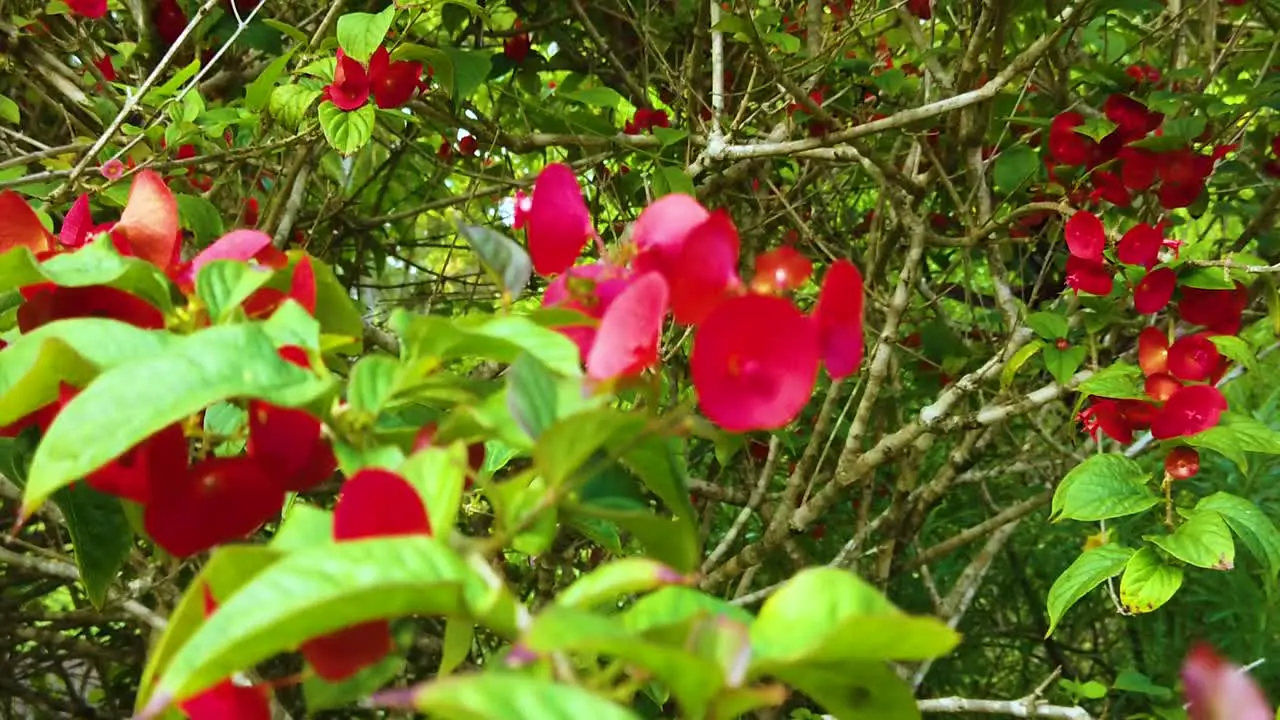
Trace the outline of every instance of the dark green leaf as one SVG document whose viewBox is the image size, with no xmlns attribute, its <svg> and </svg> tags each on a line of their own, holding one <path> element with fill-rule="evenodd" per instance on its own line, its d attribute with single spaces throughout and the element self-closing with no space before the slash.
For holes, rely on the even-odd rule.
<svg viewBox="0 0 1280 720">
<path fill-rule="evenodd" d="M 1135 670 L 1124 670 L 1118 674 L 1112 685 L 1112 689 L 1124 692 L 1138 693 L 1147 695 L 1159 700 L 1170 700 L 1173 696 L 1172 690 L 1154 683 L 1145 675 Z"/>
<path fill-rule="evenodd" d="M 1095 521 L 1136 514 L 1154 506 L 1161 501 L 1148 485 L 1150 474 L 1138 462 L 1118 454 L 1104 454 L 1092 456 L 1069 472 L 1056 489 L 1052 503 L 1052 516 L 1054 520 L 1069 519 L 1084 521 Z"/>
<path fill-rule="evenodd" d="M 539 437 L 534 452 L 536 466 L 550 485 L 555 486 L 565 482 L 603 447 L 621 438 L 634 439 L 643 433 L 645 421 L 641 415 L 621 411 L 615 408 L 601 408 L 571 415 L 550 425 Z M 554 397 L 549 405 L 555 409 Z"/>
<path fill-rule="evenodd" d="M 619 93 L 611 88 L 600 86 L 602 87 L 584 88 L 570 92 L 560 93 L 561 97 L 590 106 L 608 109 L 616 109 L 623 99 Z"/>
<path fill-rule="evenodd" d="M 175 194 L 175 198 L 178 208 L 181 227 L 192 232 L 199 243 L 207 244 L 221 236 L 224 232 L 224 226 L 222 218 L 217 208 L 208 200 L 200 196 L 180 194 Z"/>
<path fill-rule="evenodd" d="M 999 191 L 1007 194 L 1036 181 L 1042 173 L 1043 166 L 1036 151 L 1027 145 L 1019 144 L 1003 150 L 996 158 L 993 169 L 993 177 L 995 188 Z"/>
<path fill-rule="evenodd" d="M 451 95 L 456 106 L 468 98 L 483 84 L 491 69 L 492 58 L 490 53 L 481 51 L 446 48 L 445 51 L 448 55 L 453 72 L 453 81 Z"/>
<path fill-rule="evenodd" d="M 1049 372 L 1059 384 L 1067 384 L 1083 362 L 1087 354 L 1086 348 L 1079 346 L 1070 346 L 1065 350 L 1061 350 L 1054 345 L 1046 345 L 1043 350 L 1043 359 Z"/>
<path fill-rule="evenodd" d="M 1122 545 L 1108 544 L 1082 553 L 1055 581 L 1049 591 L 1047 602 L 1049 625 L 1046 637 L 1050 636 L 1064 615 L 1074 604 L 1107 579 L 1119 574 L 1125 567 L 1135 551 Z"/>
<path fill-rule="evenodd" d="M 277 82 L 287 66 L 293 55 L 293 50 L 274 59 L 246 88 L 246 106 L 249 110 L 260 112 L 266 108 L 274 88 Z"/>
<path fill-rule="evenodd" d="M 77 567 L 88 598 L 95 607 L 100 609 L 104 604 L 108 589 L 128 557 L 132 546 L 133 532 L 117 498 L 103 494 L 80 482 L 54 493 L 52 499 L 64 516 L 72 543 Z"/>
</svg>

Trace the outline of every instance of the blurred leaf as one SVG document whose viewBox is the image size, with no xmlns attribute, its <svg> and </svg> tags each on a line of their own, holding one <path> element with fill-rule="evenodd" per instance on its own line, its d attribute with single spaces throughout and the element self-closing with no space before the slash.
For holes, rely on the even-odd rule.
<svg viewBox="0 0 1280 720">
<path fill-rule="evenodd" d="M 555 422 L 557 415 L 557 401 L 555 381 L 548 368 L 528 353 L 520 353 L 507 371 L 508 403 L 512 415 L 520 426 L 532 439 L 537 440 Z"/>
<path fill-rule="evenodd" d="M 221 236 L 224 232 L 223 220 L 219 211 L 209 200 L 199 196 L 176 194 L 175 198 L 177 202 L 181 227 L 191 231 L 199 244 L 207 244 Z"/>
<path fill-rule="evenodd" d="M 559 605 L 587 609 L 597 605 L 616 602 L 619 597 L 639 593 L 649 592 L 665 585 L 686 581 L 685 577 L 663 564 L 647 558 L 631 557 L 613 561 L 582 576 L 567 588 L 560 592 L 555 601 Z"/>
<path fill-rule="evenodd" d="M 196 276 L 196 292 L 211 318 L 215 323 L 224 321 L 231 312 L 242 305 L 253 293 L 264 286 L 271 278 L 271 272 L 238 260 L 214 260 L 201 267 Z"/>
<path fill-rule="evenodd" d="M 484 226 L 477 226 L 459 223 L 458 228 L 484 265 L 496 279 L 501 288 L 514 300 L 519 298 L 531 279 L 532 273 L 531 258 L 520 244 L 503 234 Z"/>
<path fill-rule="evenodd" d="M 500 670 L 477 674 L 454 676 L 429 682 L 404 693 L 405 700 L 414 707 L 440 720 L 586 720 L 640 720 L 634 713 L 582 688 Z"/>
<path fill-rule="evenodd" d="M 436 676 L 447 676 L 460 666 L 467 658 L 470 653 L 474 636 L 474 625 L 470 620 L 459 618 L 448 618 L 446 624 L 441 662 Z"/>
</svg>

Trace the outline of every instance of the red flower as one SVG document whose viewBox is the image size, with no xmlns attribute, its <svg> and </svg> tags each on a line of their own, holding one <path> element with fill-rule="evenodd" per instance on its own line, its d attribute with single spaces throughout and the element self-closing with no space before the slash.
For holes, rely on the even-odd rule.
<svg viewBox="0 0 1280 720">
<path fill-rule="evenodd" d="M 86 484 L 99 491 L 145 505 L 150 500 L 153 486 L 169 482 L 187 472 L 189 460 L 189 448 L 181 425 L 173 424 L 146 439 L 125 453 L 86 478 Z"/>
<path fill-rule="evenodd" d="M 1158 263 L 1158 254 L 1163 242 L 1163 235 L 1160 229 L 1151 225 L 1143 223 L 1135 226 L 1125 233 L 1122 237 L 1117 247 L 1117 256 L 1120 262 L 1131 265 L 1139 265 L 1149 270 Z"/>
<path fill-rule="evenodd" d="M 178 38 L 185 29 L 188 23 L 188 18 L 183 10 L 176 0 L 158 0 L 152 14 L 153 25 L 165 46 L 170 46 L 177 42 Z"/>
<path fill-rule="evenodd" d="M 1168 354 L 1169 373 L 1180 379 L 1190 381 L 1201 381 L 1207 379 L 1219 365 L 1221 356 L 1216 346 L 1206 335 L 1199 334 L 1181 336 L 1169 349 Z"/>
<path fill-rule="evenodd" d="M 927 21 L 932 19 L 932 0 L 907 0 L 906 5 L 907 10 L 918 19 Z"/>
<path fill-rule="evenodd" d="M 528 34 L 524 33 L 520 33 L 509 38 L 505 41 L 503 52 L 504 56 L 513 63 L 518 65 L 523 63 L 529 54 L 531 47 L 531 40 Z"/>
<path fill-rule="evenodd" d="M 389 51 L 383 46 L 379 46 L 370 59 L 368 73 L 368 80 L 377 106 L 386 109 L 399 107 L 409 101 L 418 88 L 423 68 L 421 62 L 391 61 Z"/>
<path fill-rule="evenodd" d="M 841 258 L 831 265 L 825 277 L 813 313 L 813 319 L 817 327 L 822 358 L 829 374 L 834 378 L 842 378 L 856 372 L 861 363 L 864 348 L 863 333 L 863 278 L 855 265 Z"/>
<path fill-rule="evenodd" d="M 322 434 L 322 422 L 304 410 L 279 407 L 254 399 L 249 405 L 249 437 L 247 445 L 247 456 L 257 459 L 287 491 L 304 492 L 311 489 L 331 476 L 338 466 L 331 447 Z"/>
<path fill-rule="evenodd" d="M 228 541 L 245 538 L 278 513 L 284 504 L 285 490 L 256 458 L 241 457 L 208 457 L 185 472 L 153 485 L 150 500 L 144 511 L 144 527 L 155 543 L 176 557 L 188 557 Z"/>
<path fill-rule="evenodd" d="M 603 314 L 596 339 L 586 359 L 587 375 L 594 380 L 606 380 L 637 375 L 657 362 L 662 323 L 667 311 L 670 294 L 667 283 L 659 273 L 649 272 L 641 275 L 626 289 L 620 293 Z"/>
<path fill-rule="evenodd" d="M 1049 149 L 1052 156 L 1060 163 L 1070 166 L 1080 166 L 1090 162 L 1097 150 L 1097 143 L 1090 138 L 1075 132 L 1075 128 L 1084 123 L 1084 118 L 1080 113 L 1069 111 L 1055 116 L 1050 125 L 1049 138 Z"/>
<path fill-rule="evenodd" d="M 347 111 L 358 109 L 365 104 L 371 92 L 371 80 L 364 66 L 358 61 L 348 56 L 339 47 L 337 57 L 333 82 L 325 88 L 325 97 L 342 110 Z"/>
<path fill-rule="evenodd" d="M 1191 436 L 1215 426 L 1218 422 L 1221 414 L 1228 408 L 1226 400 L 1218 389 L 1209 385 L 1191 385 L 1180 388 L 1169 398 L 1152 423 L 1151 432 L 1156 439 L 1167 439 L 1184 436 Z"/>
<path fill-rule="evenodd" d="M 1149 111 L 1144 104 L 1126 95 L 1112 94 L 1104 101 L 1103 110 L 1106 117 L 1117 125 L 1117 129 L 1127 141 L 1140 139 L 1160 126 L 1164 118 L 1163 113 Z"/>
<path fill-rule="evenodd" d="M 820 351 L 817 323 L 805 317 L 787 300 L 771 296 L 745 295 L 722 302 L 696 330 L 690 362 L 692 379 L 701 409 L 710 420 L 726 430 L 737 432 L 774 429 L 784 426 L 796 417 L 808 401 L 818 370 Z"/>
<path fill-rule="evenodd" d="M 366 538 L 433 534 L 429 517 L 420 495 L 405 479 L 387 469 L 365 468 L 356 473 L 345 482 L 333 511 L 333 538 L 338 541 Z M 340 681 L 377 662 L 392 650 L 393 645 L 388 620 L 375 620 L 351 626 L 330 634 L 308 640 L 301 645 L 300 651 L 319 676 L 329 682 Z"/>
<path fill-rule="evenodd" d="M 1106 245 L 1106 235 L 1104 227 L 1100 219 L 1095 215 L 1087 211 L 1077 211 L 1065 222 L 1064 233 L 1067 245 L 1072 256 L 1092 262 L 1101 262 Z"/>
<path fill-rule="evenodd" d="M 1248 303 L 1248 292 L 1243 284 L 1237 282 L 1234 290 L 1183 287 L 1178 305 L 1178 312 L 1181 319 L 1191 324 L 1204 326 L 1216 334 L 1234 335 L 1240 330 L 1243 312 Z"/>
<path fill-rule="evenodd" d="M 1134 306 L 1136 311 L 1141 314 L 1154 314 L 1165 308 L 1171 300 L 1176 284 L 1176 274 L 1171 268 L 1161 267 L 1147 273 L 1137 284 L 1134 289 Z"/>
<path fill-rule="evenodd" d="M 478 151 L 478 142 L 473 135 L 465 135 L 458 140 L 458 154 L 467 157 L 474 157 Z"/>
<path fill-rule="evenodd" d="M 632 118 L 624 124 L 624 133 L 631 135 L 640 134 L 655 127 L 670 127 L 670 122 L 666 111 L 646 108 L 640 108 L 635 113 Z"/>
<path fill-rule="evenodd" d="M 4 217 L 4 222 L 0 224 L 0 252 L 6 252 L 16 247 L 25 247 L 37 254 L 47 251 L 52 248 L 52 237 L 44 227 L 39 218 L 22 196 L 13 191 L 6 190 L 0 193 L 0 217 Z"/>
<path fill-rule="evenodd" d="M 1164 463 L 1165 471 L 1170 477 L 1180 480 L 1188 479 L 1198 473 L 1200 464 L 1199 454 L 1194 448 L 1186 447 L 1176 447 L 1169 452 Z"/>
<path fill-rule="evenodd" d="M 1149 377 L 1154 375 L 1166 373 L 1168 368 L 1168 358 L 1169 344 L 1168 335 L 1163 331 L 1155 327 L 1146 327 L 1139 334 L 1137 344 L 1138 363 L 1144 374 Z"/>
<path fill-rule="evenodd" d="M 70 10 L 76 14 L 92 19 L 99 19 L 105 16 L 108 8 L 107 0 L 65 0 Z"/>
<path fill-rule="evenodd" d="M 670 287 L 672 309 L 677 322 L 693 325 L 703 320 L 725 296 L 741 284 L 737 271 L 739 240 L 736 229 L 723 211 L 710 213 L 692 198 L 686 195 L 670 194 L 653 203 L 643 211 L 633 227 L 633 238 L 640 251 L 633 263 L 636 272 L 656 271 L 663 275 Z"/>
<path fill-rule="evenodd" d="M 128 292 L 107 286 L 60 287 L 51 283 L 41 283 L 21 288 L 25 301 L 17 310 L 17 322 L 21 332 L 26 333 L 51 322 L 64 319 L 94 317 L 114 319 L 145 329 L 164 329 L 165 319 L 162 312 L 144 300 Z"/>
<path fill-rule="evenodd" d="M 273 266 L 278 264 L 283 255 L 273 247 L 271 236 L 257 230 L 241 230 L 229 231 L 194 257 L 191 261 L 173 269 L 171 276 L 184 292 L 190 291 L 196 275 L 203 266 L 215 260 L 230 260 L 247 261 L 254 260 L 264 265 Z"/>
<path fill-rule="evenodd" d="M 1124 147 L 1117 153 L 1122 181 L 1128 189 L 1138 192 L 1146 191 L 1155 183 L 1159 164 L 1156 154 L 1146 150 L 1128 147 Z"/>
<path fill-rule="evenodd" d="M 250 197 L 245 201 L 242 213 L 242 224 L 253 227 L 258 224 L 260 210 L 257 198 Z"/>
<path fill-rule="evenodd" d="M 573 171 L 566 165 L 554 163 L 545 167 L 538 176 L 531 197 L 517 196 L 515 225 L 517 229 L 524 227 L 527 233 L 528 245 L 534 269 L 539 275 L 548 276 L 564 272 L 570 268 L 594 233 L 589 212 Z"/>
<path fill-rule="evenodd" d="M 1250 676 L 1239 668 L 1221 658 L 1207 645 L 1197 644 L 1188 655 L 1181 670 L 1181 675 L 1188 704 L 1188 720 L 1273 720 L 1274 713 L 1265 696 Z M 1242 0 L 1227 4 L 1243 4 Z"/>
<path fill-rule="evenodd" d="M 1072 255 L 1067 258 L 1066 271 L 1066 284 L 1078 293 L 1082 292 L 1102 296 L 1110 294 L 1113 288 L 1114 279 L 1112 274 L 1102 262 L 1089 261 Z"/>
<path fill-rule="evenodd" d="M 118 247 L 122 244 L 129 254 L 147 261 L 162 269 L 167 269 L 175 265 L 180 249 L 180 233 L 178 211 L 176 200 L 160 175 L 151 170 L 142 170 L 134 178 L 127 203 L 120 219 L 111 230 Z"/>
<path fill-rule="evenodd" d="M 627 270 L 604 263 L 595 263 L 587 265 L 573 267 L 555 278 L 544 291 L 542 307 L 560 307 L 580 312 L 598 321 L 614 300 L 630 283 Z M 556 328 L 575 343 L 584 362 L 589 355 L 597 334 L 597 327 L 590 325 L 567 325 Z"/>
<path fill-rule="evenodd" d="M 1183 387 L 1182 383 L 1170 375 L 1162 373 L 1148 376 L 1144 384 L 1144 391 L 1154 402 L 1163 403 L 1170 399 L 1176 391 Z"/>
<path fill-rule="evenodd" d="M 268 689 L 263 686 L 241 686 L 235 684 L 228 678 L 209 689 L 178 704 L 179 709 L 191 720 L 270 720 L 271 714 Z M 209 586 L 205 583 L 203 590 L 206 619 L 212 616 L 218 606 Z"/>
<path fill-rule="evenodd" d="M 93 61 L 94 65 L 102 75 L 104 80 L 108 82 L 113 82 L 117 80 L 118 75 L 110 55 L 105 55 L 100 58 Z"/>
<path fill-rule="evenodd" d="M 789 245 L 784 245 L 757 256 L 751 287 L 753 291 L 761 294 L 782 293 L 797 289 L 805 283 L 812 273 L 813 266 L 810 260 Z"/>
<path fill-rule="evenodd" d="M 1091 179 L 1094 186 L 1094 190 L 1091 196 L 1095 201 L 1100 198 L 1120 207 L 1128 207 L 1131 203 L 1131 199 L 1127 189 L 1120 177 L 1109 171 L 1099 169 L 1091 172 Z"/>
</svg>

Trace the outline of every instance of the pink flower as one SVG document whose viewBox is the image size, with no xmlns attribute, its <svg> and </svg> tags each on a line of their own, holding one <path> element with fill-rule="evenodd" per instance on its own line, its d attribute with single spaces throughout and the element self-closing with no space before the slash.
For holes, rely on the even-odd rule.
<svg viewBox="0 0 1280 720">
<path fill-rule="evenodd" d="M 823 362 L 832 378 L 842 378 L 855 372 L 861 363 L 863 352 L 863 279 L 856 266 L 843 258 L 833 263 L 826 274 L 813 314 L 813 318 L 817 326 Z"/>
<path fill-rule="evenodd" d="M 559 307 L 580 312 L 590 318 L 600 320 L 614 301 L 630 284 L 629 271 L 603 262 L 573 267 L 556 277 L 548 286 L 543 297 L 542 307 Z M 581 357 L 584 362 L 589 355 L 598 331 L 595 325 L 566 325 L 557 327 L 560 332 L 573 341 L 579 348 Z"/>
<path fill-rule="evenodd" d="M 527 210 L 521 211 L 517 202 L 517 227 L 525 227 L 533 268 L 539 275 L 548 276 L 566 272 L 574 263 L 594 233 L 589 212 L 576 178 L 569 166 L 555 163 L 545 167 L 537 177 L 532 195 L 527 202 Z"/>
<path fill-rule="evenodd" d="M 1188 720 L 1273 720 L 1274 713 L 1266 698 L 1252 678 L 1238 667 L 1221 658 L 1208 645 L 1196 644 L 1189 653 L 1182 668 L 1181 674 L 1188 705 Z"/>
<path fill-rule="evenodd" d="M 667 311 L 670 293 L 666 282 L 659 273 L 649 272 L 640 276 L 618 295 L 603 314 L 596 338 L 587 357 L 586 364 L 588 377 L 600 381 L 636 376 L 657 362 L 662 323 Z"/>
</svg>

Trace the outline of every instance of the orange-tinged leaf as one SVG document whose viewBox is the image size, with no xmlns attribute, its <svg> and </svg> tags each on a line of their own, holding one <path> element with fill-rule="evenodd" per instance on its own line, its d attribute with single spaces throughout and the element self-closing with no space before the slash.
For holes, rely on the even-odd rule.
<svg viewBox="0 0 1280 720">
<path fill-rule="evenodd" d="M 0 252 L 6 252 L 16 247 L 26 247 L 34 253 L 47 251 L 50 247 L 52 238 L 34 211 L 20 195 L 12 191 L 0 192 L 0 228 Z"/>
<path fill-rule="evenodd" d="M 162 268 L 168 267 L 174 257 L 179 235 L 179 224 L 177 202 L 159 174 L 150 170 L 144 170 L 135 177 L 126 206 L 115 231 L 122 233 L 128 241 L 132 254 Z"/>
</svg>

